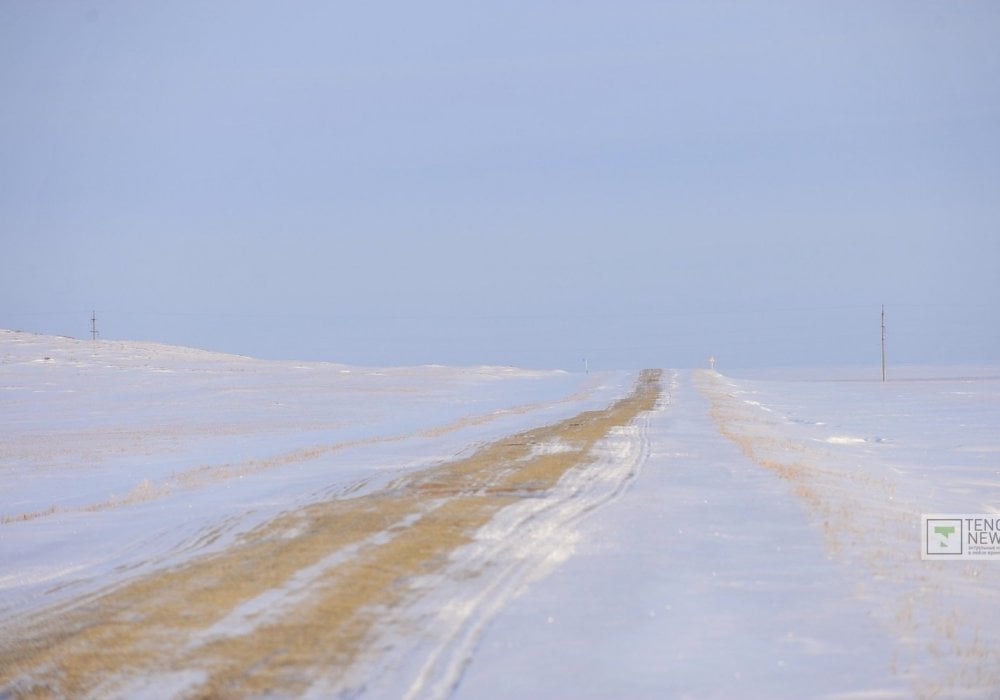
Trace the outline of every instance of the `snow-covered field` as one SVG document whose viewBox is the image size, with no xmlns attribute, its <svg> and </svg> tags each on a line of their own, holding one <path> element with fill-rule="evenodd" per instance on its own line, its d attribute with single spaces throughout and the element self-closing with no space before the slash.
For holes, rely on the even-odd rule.
<svg viewBox="0 0 1000 700">
<path fill-rule="evenodd" d="M 488 367 L 359 368 L 328 363 L 270 362 L 148 343 L 74 340 L 0 330 L 0 694 L 114 697 L 234 696 L 760 698 L 1000 697 L 1000 561 L 921 562 L 920 513 L 1000 513 L 1000 368 L 904 368 L 885 385 L 858 371 L 777 371 L 723 375 L 707 371 L 563 373 Z"/>
</svg>

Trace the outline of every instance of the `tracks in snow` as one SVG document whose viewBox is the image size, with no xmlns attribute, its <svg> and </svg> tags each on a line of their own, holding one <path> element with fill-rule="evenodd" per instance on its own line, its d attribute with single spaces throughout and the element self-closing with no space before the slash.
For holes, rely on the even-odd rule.
<svg viewBox="0 0 1000 700">
<path fill-rule="evenodd" d="M 400 478 L 380 491 L 306 505 L 237 538 L 228 548 L 35 615 L 0 641 L 0 692 L 68 696 L 149 694 L 168 686 L 175 695 L 327 695 L 397 689 L 403 694 L 444 695 L 452 688 L 485 626 L 519 589 L 572 550 L 571 524 L 593 508 L 620 496 L 648 454 L 644 417 L 661 397 L 661 372 L 643 371 L 632 394 L 600 411 L 589 411 L 550 426 L 528 431 L 487 446 L 470 457 Z"/>
<path fill-rule="evenodd" d="M 538 498 L 523 499 L 502 510 L 475 534 L 474 540 L 453 552 L 448 566 L 437 576 L 418 582 L 415 588 L 427 591 L 406 614 L 419 621 L 423 634 L 423 663 L 404 687 L 389 689 L 406 698 L 446 698 L 458 684 L 478 642 L 491 622 L 525 587 L 571 555 L 578 535 L 573 525 L 590 512 L 619 498 L 638 476 L 650 453 L 648 432 L 649 412 L 640 414 L 631 424 L 613 427 L 591 452 L 593 461 L 569 468 L 557 484 Z M 475 580 L 478 584 L 451 589 L 444 581 Z"/>
</svg>

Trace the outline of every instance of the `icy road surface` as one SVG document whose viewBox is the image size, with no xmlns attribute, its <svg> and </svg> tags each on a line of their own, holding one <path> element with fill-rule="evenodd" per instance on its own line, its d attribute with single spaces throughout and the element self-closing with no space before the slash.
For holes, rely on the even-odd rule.
<svg viewBox="0 0 1000 700">
<path fill-rule="evenodd" d="M 465 698 L 997 697 L 1000 692 L 1000 562 L 924 562 L 919 559 L 921 513 L 1000 511 L 1000 372 L 989 369 L 916 369 L 882 386 L 857 372 L 764 373 L 736 378 L 705 371 L 573 374 L 484 367 L 368 369 L 323 363 L 268 362 L 153 344 L 80 341 L 0 331 L 0 696 L 137 697 L 255 696 Z"/>
</svg>

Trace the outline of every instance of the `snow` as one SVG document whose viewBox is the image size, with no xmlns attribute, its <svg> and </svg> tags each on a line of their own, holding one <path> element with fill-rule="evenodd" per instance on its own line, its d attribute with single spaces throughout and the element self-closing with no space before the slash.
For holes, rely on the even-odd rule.
<svg viewBox="0 0 1000 700">
<path fill-rule="evenodd" d="M 456 550 L 443 574 L 416 584 L 426 592 L 407 615 L 421 622 L 421 667 L 412 676 L 395 670 L 381 676 L 383 685 L 376 686 L 378 695 L 408 697 L 446 697 L 459 682 L 466 666 L 487 627 L 519 595 L 572 557 L 581 536 L 575 525 L 590 512 L 619 499 L 638 474 L 648 455 L 647 425 L 644 417 L 639 424 L 615 431 L 601 445 L 596 463 L 571 470 L 545 498 L 527 498 L 505 509 L 480 531 L 473 542 Z M 443 582 L 476 578 L 486 581 L 485 585 L 456 590 Z M 403 658 L 396 669 L 405 669 L 408 663 Z M 404 682 L 397 687 L 392 684 L 398 676 Z M 520 668 L 509 671 L 522 673 Z"/>
<path fill-rule="evenodd" d="M 3 485 L 0 518 L 0 616 L 49 603 L 54 595 L 74 594 L 105 584 L 113 572 L 163 566 L 228 543 L 239 533 L 296 504 L 376 488 L 402 473 L 449 460 L 501 436 L 605 405 L 628 389 L 633 378 L 625 372 L 585 375 L 494 367 L 359 368 L 328 363 L 270 362 L 150 343 L 74 340 L 0 330 L 0 392 L 4 428 L 0 456 Z"/>
<path fill-rule="evenodd" d="M 652 452 L 627 495 L 580 524 L 576 555 L 508 608 L 482 640 L 455 697 L 490 697 L 490 688 L 503 688 L 511 696 L 601 698 L 718 697 L 764 698 L 839 695 L 863 691 L 870 697 L 909 697 L 908 687 L 891 673 L 891 646 L 850 591 L 849 578 L 825 553 L 821 537 L 785 483 L 745 460 L 736 446 L 720 436 L 708 416 L 708 405 L 684 375 L 671 392 L 671 403 L 653 417 L 647 432 Z"/>
<path fill-rule="evenodd" d="M 1000 561 L 932 562 L 920 560 L 921 513 L 1000 513 L 1000 369 L 993 367 L 895 367 L 887 384 L 864 370 L 665 371 L 657 408 L 611 431 L 551 489 L 515 496 L 437 568 L 407 579 L 407 593 L 372 632 L 369 649 L 344 675 L 317 670 L 302 695 L 319 698 L 354 691 L 367 697 L 788 698 L 996 697 L 1000 692 Z M 379 491 L 399 476 L 460 458 L 500 438 L 606 406 L 630 392 L 636 373 L 569 374 L 494 367 L 365 368 L 315 362 L 270 362 L 148 343 L 71 340 L 0 330 L 0 475 L 0 625 L 9 629 L 52 606 L 230 546 L 252 527 L 310 503 Z M 278 585 L 245 600 L 176 642 L 193 653 L 219 640 L 244 636 L 292 613 L 322 581 L 363 552 L 390 543 L 435 511 L 441 497 L 428 495 L 420 508 L 298 570 Z M 154 673 L 110 679 L 90 694 L 117 697 L 181 697 L 197 693 L 208 674 L 201 667 L 166 665 Z M 524 459 L 559 458 L 578 448 L 560 436 L 527 448 Z M 291 520 L 280 536 L 292 541 L 301 534 Z M 3 634 L 0 657 L 13 642 Z"/>
</svg>

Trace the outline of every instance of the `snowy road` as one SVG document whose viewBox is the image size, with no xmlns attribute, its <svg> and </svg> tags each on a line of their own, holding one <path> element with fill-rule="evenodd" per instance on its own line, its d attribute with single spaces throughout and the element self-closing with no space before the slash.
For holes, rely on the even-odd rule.
<svg viewBox="0 0 1000 700">
<path fill-rule="evenodd" d="M 690 373 L 681 374 L 671 389 L 671 402 L 652 416 L 648 430 L 651 452 L 628 494 L 581 524 L 576 555 L 506 610 L 483 640 L 455 697 L 489 697 L 491 688 L 506 687 L 510 697 L 655 698 L 669 697 L 768 698 L 858 693 L 857 697 L 910 697 L 908 685 L 892 673 L 892 644 L 877 628 L 863 604 L 850 595 L 851 581 L 827 555 L 821 536 L 788 483 L 748 461 L 735 444 L 723 437 L 710 417 L 708 401 L 694 388 Z"/>
<path fill-rule="evenodd" d="M 706 371 L 653 371 L 585 376 L 495 368 L 371 370 L 324 364 L 270 363 L 148 344 L 97 344 L 0 331 L 3 495 L 0 537 L 0 695 L 95 697 L 278 696 L 456 698 L 561 697 L 600 698 L 997 697 L 1000 681 L 1000 562 L 921 562 L 919 513 L 1000 511 L 1000 385 L 995 372 L 955 373 L 888 385 L 831 378 L 733 378 Z"/>
<path fill-rule="evenodd" d="M 937 376 L 925 369 L 917 373 L 932 379 L 885 384 L 851 381 L 741 381 L 702 371 L 678 373 L 662 406 L 647 418 L 648 455 L 624 496 L 579 524 L 574 556 L 502 611 L 480 643 L 454 697 L 510 697 L 907 698 L 1000 697 L 1000 562 L 928 563 L 918 558 L 920 513 L 968 509 L 996 513 L 1000 508 L 1000 383 L 989 369 L 967 377 L 956 371 Z"/>
</svg>

